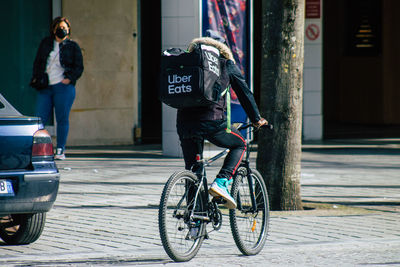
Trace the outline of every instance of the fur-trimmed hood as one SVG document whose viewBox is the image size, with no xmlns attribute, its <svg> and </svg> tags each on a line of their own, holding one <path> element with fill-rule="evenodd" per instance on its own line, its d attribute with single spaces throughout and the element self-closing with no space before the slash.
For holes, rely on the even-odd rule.
<svg viewBox="0 0 400 267">
<path fill-rule="evenodd" d="M 231 60 L 235 62 L 233 55 L 231 51 L 228 46 L 220 42 L 209 37 L 200 37 L 202 38 L 197 38 L 193 39 L 189 45 L 188 50 L 189 52 L 193 51 L 195 44 L 203 44 L 210 45 L 217 48 L 220 52 L 221 55 L 225 58 Z"/>
</svg>

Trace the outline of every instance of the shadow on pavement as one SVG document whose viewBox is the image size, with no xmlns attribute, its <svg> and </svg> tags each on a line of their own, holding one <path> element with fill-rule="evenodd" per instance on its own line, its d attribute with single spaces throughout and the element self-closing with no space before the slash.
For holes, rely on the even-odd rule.
<svg viewBox="0 0 400 267">
<path fill-rule="evenodd" d="M 126 159 L 133 158 L 131 159 L 144 158 L 157 159 L 161 158 L 165 158 L 162 153 L 161 145 L 157 144 L 153 145 L 141 145 L 133 146 L 135 145 L 115 146 L 80 146 L 68 147 L 66 150 L 66 154 L 67 158 L 75 159 L 78 158 L 117 158 Z"/>
<path fill-rule="evenodd" d="M 304 142 L 302 147 L 302 151 L 307 152 L 312 152 L 324 154 L 341 155 L 341 154 L 348 155 L 400 155 L 400 139 L 396 138 L 397 139 L 345 139 L 317 141 L 313 142 L 312 141 Z"/>
<path fill-rule="evenodd" d="M 400 147 L 387 148 L 377 147 L 356 147 L 352 146 L 340 147 L 336 147 L 327 146 L 321 147 L 317 146 L 319 147 L 303 147 L 302 151 L 304 152 L 308 152 L 321 154 L 338 155 L 394 155 L 400 155 Z"/>
</svg>

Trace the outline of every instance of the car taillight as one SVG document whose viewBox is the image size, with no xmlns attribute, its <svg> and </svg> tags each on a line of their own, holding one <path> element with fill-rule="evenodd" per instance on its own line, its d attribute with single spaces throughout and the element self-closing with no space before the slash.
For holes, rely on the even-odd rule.
<svg viewBox="0 0 400 267">
<path fill-rule="evenodd" d="M 32 157 L 33 156 L 53 156 L 53 149 L 52 140 L 50 134 L 46 131 L 48 130 L 39 130 L 34 134 L 33 139 Z"/>
</svg>

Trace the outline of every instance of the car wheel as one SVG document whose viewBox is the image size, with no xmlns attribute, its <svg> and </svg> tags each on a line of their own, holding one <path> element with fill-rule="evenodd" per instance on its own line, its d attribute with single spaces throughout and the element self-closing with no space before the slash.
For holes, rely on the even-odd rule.
<svg viewBox="0 0 400 267">
<path fill-rule="evenodd" d="M 44 228 L 46 217 L 46 213 L 37 213 L 35 214 L 14 214 L 10 215 L 0 218 L 0 238 L 6 243 L 11 245 L 15 245 L 28 244 L 33 242 L 37 240 L 40 236 Z"/>
</svg>

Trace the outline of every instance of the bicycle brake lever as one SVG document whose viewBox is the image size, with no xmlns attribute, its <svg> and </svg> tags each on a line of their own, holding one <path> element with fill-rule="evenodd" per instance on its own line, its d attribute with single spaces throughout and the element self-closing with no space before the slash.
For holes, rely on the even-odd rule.
<svg viewBox="0 0 400 267">
<path fill-rule="evenodd" d="M 272 129 L 273 131 L 274 127 L 272 124 L 268 124 L 264 127 L 268 127 L 271 131 Z"/>
</svg>

